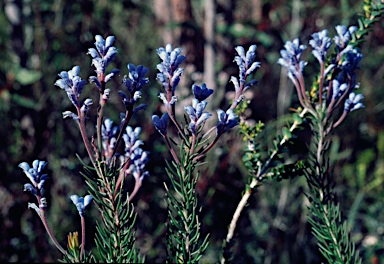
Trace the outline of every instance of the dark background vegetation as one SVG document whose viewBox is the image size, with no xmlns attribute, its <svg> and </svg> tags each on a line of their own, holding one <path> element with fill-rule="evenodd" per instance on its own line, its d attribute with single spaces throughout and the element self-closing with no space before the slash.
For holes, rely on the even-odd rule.
<svg viewBox="0 0 384 264">
<path fill-rule="evenodd" d="M 228 82 L 231 75 L 238 74 L 233 59 L 235 45 L 258 44 L 258 60 L 263 64 L 256 77 L 260 83 L 252 90 L 249 120 L 260 120 L 267 124 L 261 139 L 266 148 L 285 121 L 290 108 L 299 106 L 292 87 L 276 62 L 285 41 L 298 36 L 307 44 L 312 33 L 327 28 L 332 37 L 335 33 L 334 27 L 339 24 L 352 25 L 357 23 L 357 15 L 362 12 L 362 1 L 344 0 L 337 1 L 323 0 L 319 1 L 217 0 L 212 10 L 206 1 L 197 0 L 127 1 L 87 0 L 77 1 L 47 0 L 41 1 L 5 0 L 0 3 L 0 256 L 0 262 L 40 262 L 55 261 L 62 256 L 50 241 L 36 213 L 26 207 L 35 197 L 22 191 L 27 179 L 17 165 L 24 160 L 30 163 L 35 159 L 47 160 L 50 182 L 48 220 L 59 242 L 65 246 L 67 233 L 80 230 L 80 219 L 68 196 L 74 193 L 82 196 L 86 194 L 86 185 L 79 173 L 82 169 L 75 155 L 87 157 L 74 121 L 62 119 L 62 112 L 73 109 L 65 92 L 54 85 L 58 73 L 79 64 L 84 79 L 93 74 L 90 57 L 86 55 L 87 49 L 93 46 L 95 35 L 115 35 L 118 54 L 113 64 L 122 71 L 109 85 L 113 92 L 107 113 L 115 122 L 123 108 L 116 91 L 123 88 L 121 84 L 122 75 L 127 74 L 126 63 L 141 64 L 149 68 L 150 83 L 143 91 L 143 99 L 149 106 L 133 118 L 131 125 L 143 127 L 144 149 L 151 151 L 149 167 L 150 174 L 134 201 L 137 218 L 137 245 L 148 262 L 165 262 L 166 204 L 164 200 L 164 182 L 168 182 L 163 166 L 168 154 L 163 142 L 152 126 L 151 115 L 160 111 L 157 94 L 161 87 L 155 80 L 157 62 L 156 48 L 172 43 L 174 47 L 181 46 L 188 60 L 182 65 L 186 69 L 180 89 L 180 97 L 189 96 L 191 83 L 204 81 L 215 90 L 214 101 L 209 104 L 214 108 L 227 106 L 232 87 Z M 348 118 L 335 132 L 331 153 L 338 198 L 356 244 L 365 263 L 384 263 L 384 190 L 384 130 L 383 121 L 384 97 L 383 74 L 384 42 L 383 19 L 373 27 L 362 47 L 363 58 L 358 78 L 364 98 L 365 108 L 350 114 Z M 267 182 L 255 192 L 240 219 L 235 237 L 235 263 L 318 263 L 322 260 L 307 221 L 307 203 L 304 193 L 307 188 L 304 177 L 279 182 Z M 210 245 L 202 261 L 206 263 L 216 262 L 231 218 L 247 179 L 247 174 L 241 160 L 243 146 L 240 137 L 234 128 L 207 157 L 209 166 L 201 166 L 201 176 L 197 186 L 202 208 L 202 232 L 210 235 Z M 308 128 L 298 132 L 299 137 L 290 148 L 289 157 L 293 161 L 306 155 L 309 136 Z M 93 235 L 98 214 L 94 205 L 87 212 L 87 249 L 94 247 Z M 84 90 L 83 97 L 97 98 L 97 90 L 89 84 Z M 317 65 L 308 67 L 308 83 L 313 80 Z M 88 126 L 90 133 L 94 132 L 92 118 Z M 214 25 L 214 32 L 210 32 L 209 25 Z M 128 178 L 126 186 L 133 186 Z M 213 13 L 213 21 L 207 15 Z"/>
</svg>

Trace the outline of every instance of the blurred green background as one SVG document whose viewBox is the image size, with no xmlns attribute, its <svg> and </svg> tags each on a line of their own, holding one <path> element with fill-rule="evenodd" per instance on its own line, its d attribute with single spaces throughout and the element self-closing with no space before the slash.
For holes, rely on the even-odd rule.
<svg viewBox="0 0 384 264">
<path fill-rule="evenodd" d="M 156 80 L 157 48 L 172 42 L 173 47 L 181 46 L 187 58 L 179 94 L 181 98 L 188 97 L 192 83 L 206 81 L 209 87 L 215 89 L 214 101 L 209 103 L 213 109 L 227 106 L 233 89 L 229 82 L 230 75 L 237 75 L 237 68 L 233 60 L 235 46 L 257 44 L 258 61 L 263 64 L 256 75 L 259 83 L 249 95 L 252 99 L 248 115 L 250 120 L 260 120 L 267 124 L 261 139 L 267 149 L 280 126 L 285 124 L 289 108 L 299 106 L 290 84 L 276 61 L 285 42 L 298 36 L 306 44 L 312 33 L 327 28 L 331 37 L 335 34 L 334 27 L 339 24 L 349 25 L 356 24 L 358 14 L 362 12 L 362 1 L 298 0 L 285 1 L 249 0 L 158 0 L 127 1 L 90 0 L 74 1 L 52 0 L 5 0 L 0 3 L 0 202 L 0 262 L 52 262 L 62 257 L 50 241 L 36 213 L 26 207 L 35 197 L 22 191 L 27 179 L 17 165 L 24 160 L 30 163 L 35 159 L 47 160 L 50 179 L 48 220 L 58 241 L 64 246 L 69 232 L 80 231 L 80 219 L 68 196 L 75 193 L 82 196 L 86 194 L 86 185 L 79 173 L 81 167 L 75 155 L 87 157 L 74 121 L 62 119 L 62 111 L 73 110 L 65 92 L 54 85 L 58 73 L 77 65 L 81 67 L 80 76 L 84 79 L 93 74 L 90 56 L 86 55 L 88 48 L 93 47 L 95 35 L 114 35 L 118 54 L 113 63 L 121 72 L 108 86 L 113 92 L 106 114 L 116 122 L 123 108 L 116 91 L 122 88 L 122 76 L 128 73 L 126 63 L 140 64 L 149 68 L 150 83 L 143 91 L 143 99 L 149 106 L 133 118 L 131 125 L 143 127 L 144 148 L 151 152 L 148 166 L 151 176 L 145 179 L 143 186 L 134 201 L 137 218 L 137 245 L 148 262 L 165 262 L 166 207 L 163 182 L 168 182 L 164 169 L 164 158 L 168 157 L 167 149 L 152 124 L 151 115 L 161 110 L 157 95 L 161 88 Z M 384 99 L 384 43 L 383 18 L 373 28 L 362 47 L 363 58 L 358 77 L 364 97 L 365 108 L 350 114 L 347 120 L 335 131 L 331 153 L 331 163 L 334 167 L 337 195 L 355 242 L 365 263 L 384 263 L 384 190 Z M 303 177 L 279 182 L 267 182 L 253 194 L 248 206 L 241 216 L 235 236 L 235 263 L 320 263 L 323 259 L 318 251 L 307 220 L 306 182 Z M 247 180 L 246 171 L 241 162 L 243 143 L 234 128 L 207 157 L 208 165 L 201 167 L 201 176 L 197 186 L 202 208 L 202 233 L 210 234 L 210 244 L 202 263 L 216 263 L 231 218 Z M 310 134 L 307 128 L 298 132 L 298 138 L 290 148 L 289 156 L 292 161 L 306 156 Z M 94 205 L 87 213 L 87 248 L 91 249 L 94 244 L 95 219 L 99 216 Z M 82 98 L 97 98 L 97 90 L 89 84 L 84 90 Z M 307 67 L 308 83 L 314 79 L 317 65 L 312 63 Z M 88 124 L 89 134 L 94 132 L 93 115 Z M 133 186 L 131 179 L 127 179 L 127 186 Z"/>
</svg>

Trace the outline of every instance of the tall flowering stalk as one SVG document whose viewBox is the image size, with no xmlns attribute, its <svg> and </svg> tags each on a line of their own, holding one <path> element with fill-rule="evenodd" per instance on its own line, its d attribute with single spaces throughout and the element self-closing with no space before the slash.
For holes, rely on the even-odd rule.
<svg viewBox="0 0 384 264">
<path fill-rule="evenodd" d="M 208 235 L 200 242 L 200 223 L 198 215 L 198 202 L 195 191 L 195 187 L 198 177 L 197 166 L 202 163 L 207 152 L 213 148 L 223 134 L 239 124 L 239 120 L 234 110 L 244 98 L 243 92 L 256 83 L 255 79 L 246 83 L 247 78 L 260 66 L 260 62 L 255 62 L 256 52 L 256 45 L 252 45 L 246 53 L 243 47 L 239 46 L 235 48 L 238 54 L 234 59 L 239 67 L 239 78 L 231 77 L 236 92 L 234 100 L 227 110 L 217 110 L 217 122 L 215 126 L 204 132 L 204 123 L 214 115 L 206 111 L 207 100 L 215 90 L 208 88 L 205 84 L 199 85 L 193 83 L 192 90 L 194 97 L 190 105 L 184 107 L 189 123 L 184 124 L 180 123 L 175 115 L 175 109 L 178 99 L 176 91 L 183 69 L 179 67 L 185 56 L 181 54 L 181 48 L 173 49 L 169 43 L 165 48 L 158 48 L 158 54 L 162 62 L 156 67 L 159 71 L 157 78 L 164 90 L 158 96 L 163 102 L 166 111 L 161 117 L 154 115 L 152 119 L 155 127 L 165 140 L 172 157 L 172 162 L 168 162 L 167 171 L 171 184 L 172 189 L 166 185 L 168 208 L 168 234 L 167 238 L 168 248 L 168 262 L 194 263 L 199 261 L 208 245 Z M 175 125 L 181 141 L 177 143 L 180 151 L 175 151 L 175 146 L 168 133 L 169 119 Z M 209 134 L 215 130 L 217 135 L 209 141 Z"/>
<path fill-rule="evenodd" d="M 80 66 L 75 66 L 68 72 L 64 71 L 59 74 L 60 79 L 55 84 L 66 91 L 69 98 L 76 109 L 76 113 L 67 110 L 63 114 L 64 118 L 73 118 L 79 126 L 81 135 L 86 149 L 91 162 L 91 166 L 83 162 L 85 172 L 81 174 L 85 177 L 92 196 L 88 195 L 82 198 L 72 194 L 71 199 L 78 208 L 82 225 L 82 240 L 81 249 L 77 256 L 74 247 L 76 240 L 76 235 L 69 236 L 69 250 L 74 256 L 75 260 L 83 260 L 86 256 L 84 247 L 85 235 L 85 220 L 83 216 L 84 208 L 93 199 L 101 214 L 101 222 L 97 223 L 96 245 L 99 253 L 100 260 L 104 262 L 139 262 L 143 261 L 135 246 L 135 233 L 133 228 L 135 221 L 135 214 L 130 202 L 140 189 L 144 177 L 149 175 L 144 166 L 148 161 L 148 152 L 143 151 L 140 146 L 144 143 L 139 139 L 140 127 L 134 129 L 128 125 L 133 115 L 138 111 L 145 108 L 144 104 L 136 105 L 141 97 L 141 89 L 150 81 L 145 76 L 148 70 L 144 66 L 127 65 L 128 75 L 124 76 L 122 82 L 128 91 L 118 91 L 126 110 L 125 112 L 120 114 L 121 118 L 116 126 L 110 118 L 105 118 L 103 110 L 113 92 L 107 85 L 110 80 L 120 72 L 116 69 L 108 70 L 108 67 L 112 62 L 117 53 L 117 49 L 113 46 L 114 36 L 109 36 L 105 39 L 98 34 L 95 38 L 95 47 L 87 50 L 92 59 L 92 64 L 95 68 L 96 76 L 91 76 L 87 79 L 96 86 L 99 96 L 97 109 L 96 132 L 96 138 L 87 134 L 86 126 L 87 116 L 93 102 L 89 98 L 80 103 L 80 95 L 87 82 L 80 78 Z M 136 186 L 130 188 L 128 194 L 123 187 L 126 177 L 134 177 Z M 122 152 L 118 151 L 118 145 L 125 143 Z"/>
<path fill-rule="evenodd" d="M 339 205 L 335 200 L 334 183 L 328 160 L 328 151 L 331 141 L 331 134 L 345 119 L 349 113 L 363 107 L 362 100 L 364 96 L 355 93 L 359 86 L 356 80 L 356 75 L 362 55 L 359 50 L 351 45 L 352 38 L 357 29 L 356 27 L 336 26 L 336 36 L 333 38 L 336 52 L 335 56 L 329 57 L 327 53 L 332 44 L 327 29 L 313 34 L 309 43 L 312 48 L 312 53 L 320 65 L 320 73 L 312 91 L 308 91 L 305 86 L 303 73 L 306 62 L 300 59 L 306 47 L 296 39 L 292 42 L 288 41 L 281 52 L 281 57 L 278 63 L 287 68 L 288 76 L 295 85 L 299 100 L 303 108 L 307 110 L 310 115 L 310 122 L 313 134 L 313 143 L 310 153 L 309 166 L 305 173 L 310 191 L 308 197 L 311 204 L 310 209 L 311 214 L 310 222 L 312 226 L 314 235 L 318 238 L 320 251 L 330 263 L 357 263 L 361 262 L 355 252 L 355 247 L 348 234 L 348 230 L 343 222 Z"/>
</svg>

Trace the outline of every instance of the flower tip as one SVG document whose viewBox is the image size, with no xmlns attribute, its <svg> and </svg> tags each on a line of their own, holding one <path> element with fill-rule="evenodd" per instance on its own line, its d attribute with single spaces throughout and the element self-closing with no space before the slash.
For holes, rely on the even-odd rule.
<svg viewBox="0 0 384 264">
<path fill-rule="evenodd" d="M 88 206 L 93 200 L 93 197 L 90 195 L 86 195 L 84 198 L 84 207 Z"/>
</svg>

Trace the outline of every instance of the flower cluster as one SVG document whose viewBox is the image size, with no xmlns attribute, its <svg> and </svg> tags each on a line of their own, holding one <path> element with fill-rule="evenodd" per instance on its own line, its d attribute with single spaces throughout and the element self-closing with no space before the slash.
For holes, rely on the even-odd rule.
<svg viewBox="0 0 384 264">
<path fill-rule="evenodd" d="M 127 170 L 127 174 L 131 174 L 137 182 L 141 182 L 145 176 L 149 176 L 149 172 L 145 170 L 145 166 L 148 161 L 148 152 L 139 147 L 143 144 L 143 141 L 138 139 L 141 131 L 141 127 L 136 127 L 134 130 L 131 126 L 127 126 L 126 132 L 123 136 L 124 141 L 125 145 L 125 153 L 124 157 L 129 161 L 129 165 Z"/>
<path fill-rule="evenodd" d="M 156 66 L 159 71 L 157 75 L 157 79 L 162 85 L 167 94 L 170 91 L 174 96 L 174 92 L 180 80 L 180 78 L 184 70 L 183 68 L 179 68 L 179 65 L 186 59 L 185 55 L 181 55 L 182 48 L 178 48 L 172 49 L 172 45 L 168 44 L 165 48 L 161 47 L 156 51 L 162 62 Z"/>
<path fill-rule="evenodd" d="M 217 135 L 223 134 L 239 124 L 239 120 L 237 115 L 234 113 L 233 109 L 229 108 L 225 113 L 222 109 L 217 110 L 218 118 L 218 122 L 216 126 L 217 128 Z"/>
<path fill-rule="evenodd" d="M 231 81 L 234 85 L 236 93 L 234 103 L 231 107 L 233 110 L 243 99 L 243 94 L 247 89 L 256 84 L 257 84 L 257 80 L 252 80 L 247 83 L 246 84 L 246 80 L 250 74 L 252 74 L 256 69 L 260 67 L 260 62 L 255 62 L 256 56 L 256 52 L 257 46 L 252 44 L 246 53 L 242 46 L 237 46 L 235 49 L 238 54 L 234 59 L 237 64 L 239 68 L 239 79 L 234 76 L 231 77 Z"/>
<path fill-rule="evenodd" d="M 136 67 L 136 66 L 132 64 L 128 64 L 127 67 L 129 71 L 128 76 L 124 75 L 123 83 L 127 88 L 129 93 L 129 97 L 124 91 L 119 91 L 119 95 L 123 98 L 123 102 L 127 110 L 131 110 L 138 99 L 141 98 L 141 88 L 148 83 L 149 83 L 149 79 L 145 76 L 149 70 L 147 68 L 140 65 Z M 145 108 L 145 104 L 141 104 L 132 111 L 136 112 Z"/>
<path fill-rule="evenodd" d="M 330 47 L 332 43 L 330 38 L 328 36 L 328 30 L 324 29 L 324 30 L 312 34 L 312 38 L 309 42 L 313 49 L 312 53 L 318 60 L 320 62 L 324 61 L 326 54 Z"/>
<path fill-rule="evenodd" d="M 238 55 L 234 59 L 239 68 L 239 78 L 231 75 L 231 82 L 233 83 L 235 90 L 235 96 L 234 101 L 230 107 L 230 108 L 225 111 L 221 110 L 222 109 L 217 110 L 218 118 L 218 122 L 216 126 L 217 130 L 216 132 L 218 136 L 226 132 L 230 129 L 239 124 L 239 120 L 238 116 L 234 112 L 234 110 L 237 106 L 244 98 L 244 92 L 252 86 L 257 84 L 258 81 L 253 79 L 246 83 L 247 78 L 257 69 L 261 66 L 260 62 L 255 61 L 256 57 L 256 53 L 257 45 L 251 45 L 246 53 L 242 46 L 237 46 L 235 49 Z"/>
<path fill-rule="evenodd" d="M 27 207 L 32 208 L 41 216 L 41 211 L 39 210 L 44 210 L 47 206 L 45 195 L 45 190 L 44 186 L 48 177 L 47 174 L 42 174 L 43 170 L 47 163 L 46 161 L 34 160 L 31 168 L 27 162 L 23 162 L 18 165 L 23 171 L 27 177 L 28 177 L 32 184 L 28 183 L 24 185 L 24 191 L 28 191 L 32 193 L 36 197 L 38 201 L 38 206 L 33 203 L 29 203 Z"/>
<path fill-rule="evenodd" d="M 93 104 L 92 99 L 88 98 L 84 100 L 83 104 L 80 108 L 79 98 L 86 82 L 84 79 L 83 81 L 79 75 L 80 67 L 75 65 L 71 70 L 67 71 L 62 71 L 58 76 L 62 78 L 55 82 L 55 85 L 66 91 L 68 96 L 70 100 L 77 110 L 77 115 L 70 111 L 63 112 L 63 119 L 68 117 L 73 119 L 79 122 L 80 118 L 86 119 L 89 106 Z"/>
<path fill-rule="evenodd" d="M 67 71 L 63 71 L 57 75 L 62 79 L 56 80 L 55 85 L 66 91 L 68 96 L 70 100 L 74 106 L 79 107 L 79 98 L 84 86 L 87 83 L 84 79 L 83 81 L 79 75 L 80 69 L 80 67 L 78 66 L 74 66 L 71 70 Z"/>
<path fill-rule="evenodd" d="M 307 63 L 304 61 L 300 60 L 302 54 L 306 48 L 306 45 L 304 45 L 300 44 L 299 38 L 295 38 L 292 42 L 288 40 L 284 46 L 285 49 L 280 51 L 281 58 L 278 59 L 278 63 L 283 66 L 287 68 L 288 72 L 288 76 L 294 83 L 297 82 L 298 76 L 302 75 L 303 70 L 305 66 Z"/>
<path fill-rule="evenodd" d="M 364 97 L 361 95 L 357 95 L 352 91 L 360 86 L 356 81 L 356 72 L 359 66 L 362 56 L 358 49 L 353 47 L 350 43 L 352 39 L 352 35 L 358 28 L 352 27 L 347 28 L 340 25 L 336 27 L 337 36 L 333 38 L 334 42 L 337 47 L 337 53 L 336 57 L 329 60 L 326 59 L 326 54 L 332 44 L 331 40 L 328 36 L 328 31 L 325 30 L 312 34 L 312 38 L 309 42 L 313 49 L 312 53 L 320 64 L 321 70 L 319 80 L 318 96 L 319 100 L 319 105 L 321 108 L 325 107 L 329 116 L 340 104 L 344 104 L 344 114 L 336 121 L 334 127 L 341 123 L 348 112 L 364 107 L 360 101 Z M 299 99 L 303 107 L 311 111 L 315 110 L 307 95 L 304 86 L 303 70 L 307 62 L 299 60 L 306 47 L 305 45 L 301 45 L 297 38 L 292 42 L 288 41 L 285 45 L 285 49 L 280 51 L 281 57 L 277 62 L 288 69 L 288 76 L 295 84 Z"/>
<path fill-rule="evenodd" d="M 44 197 L 45 192 L 44 185 L 47 179 L 47 174 L 41 174 L 47 163 L 48 162 L 44 161 L 34 160 L 31 168 L 27 162 L 23 162 L 18 165 L 23 171 L 29 179 L 30 180 L 32 184 L 28 183 L 24 185 L 24 190 L 29 191 L 38 198 Z M 45 205 L 40 204 L 41 207 L 45 207 Z"/>
<path fill-rule="evenodd" d="M 339 50 L 340 51 L 346 48 L 348 45 L 351 39 L 353 34 L 357 29 L 357 27 L 353 26 L 352 26 L 348 28 L 347 27 L 342 25 L 339 25 L 335 27 L 335 28 L 338 35 L 334 37 L 334 41 L 336 45 Z"/>
<path fill-rule="evenodd" d="M 105 40 L 101 35 L 96 35 L 95 38 L 96 42 L 94 43 L 96 48 L 89 48 L 88 53 L 92 58 L 92 64 L 96 69 L 95 71 L 98 77 L 94 76 L 89 77 L 89 81 L 95 84 L 99 89 L 101 93 L 105 93 L 104 89 L 103 84 L 107 82 L 115 75 L 119 72 L 117 69 L 113 69 L 109 74 L 106 74 L 106 69 L 110 63 L 111 63 L 117 52 L 117 49 L 113 45 L 114 40 L 114 36 L 108 36 Z"/>
<path fill-rule="evenodd" d="M 107 161 L 108 164 L 112 157 L 112 156 L 115 151 L 115 149 L 117 141 L 118 130 L 119 130 L 118 126 L 114 126 L 113 122 L 110 118 L 106 118 L 103 123 L 102 126 L 102 136 L 103 154 Z"/>
<path fill-rule="evenodd" d="M 192 86 L 192 90 L 195 97 L 192 101 L 192 106 L 188 106 L 184 107 L 184 109 L 188 114 L 190 118 L 191 122 L 190 122 L 189 126 L 193 134 L 196 134 L 198 127 L 202 124 L 209 118 L 213 115 L 208 112 L 204 112 L 205 109 L 208 103 L 205 101 L 213 92 L 213 90 L 206 87 L 206 84 L 203 84 L 201 87 L 195 84 Z"/>
<path fill-rule="evenodd" d="M 183 69 L 179 68 L 180 63 L 185 60 L 185 56 L 180 55 L 181 49 L 179 48 L 172 50 L 172 46 L 169 44 L 164 48 L 159 48 L 157 52 L 162 61 L 157 67 L 160 72 L 157 75 L 157 79 L 162 85 L 166 93 L 159 93 L 159 97 L 163 102 L 166 107 L 167 111 L 161 118 L 155 115 L 151 117 L 155 127 L 162 136 L 166 137 L 166 130 L 169 116 L 172 120 L 178 126 L 170 106 L 174 105 L 177 101 L 177 97 L 174 93 L 176 87 L 180 79 Z M 230 81 L 234 84 L 235 92 L 235 96 L 234 101 L 227 111 L 217 110 L 218 116 L 218 121 L 216 126 L 217 136 L 219 136 L 238 124 L 238 117 L 233 111 L 239 103 L 243 100 L 245 91 L 252 86 L 257 84 L 257 80 L 252 80 L 246 82 L 247 78 L 257 69 L 260 67 L 260 62 L 255 62 L 257 45 L 251 45 L 246 53 L 242 45 L 235 48 L 237 54 L 234 59 L 239 68 L 239 77 L 232 76 Z M 214 91 L 211 89 L 207 88 L 206 84 L 198 85 L 193 83 L 192 88 L 193 95 L 192 104 L 183 108 L 188 114 L 190 120 L 189 127 L 192 134 L 196 135 L 198 129 L 212 114 L 208 112 L 204 111 L 208 103 L 206 100 Z"/>
</svg>

